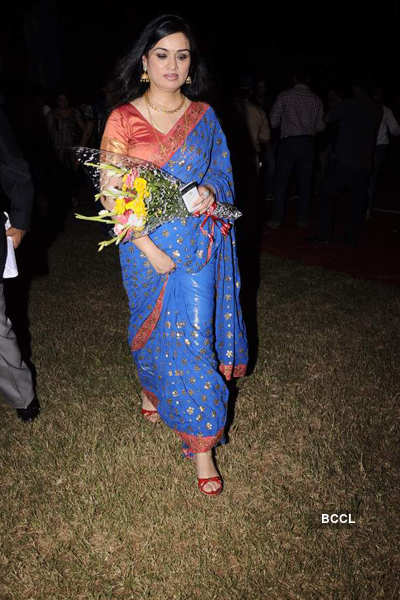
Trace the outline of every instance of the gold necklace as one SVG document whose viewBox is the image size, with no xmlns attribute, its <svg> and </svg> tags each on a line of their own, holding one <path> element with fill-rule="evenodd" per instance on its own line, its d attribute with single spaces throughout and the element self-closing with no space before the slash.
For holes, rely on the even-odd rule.
<svg viewBox="0 0 400 600">
<path fill-rule="evenodd" d="M 163 107 L 158 107 L 152 104 L 149 98 L 149 95 L 147 91 L 145 95 L 145 100 L 152 110 L 159 112 L 164 112 L 170 114 L 178 112 L 183 106 L 185 102 L 186 98 L 182 94 L 182 100 L 178 107 L 174 109 L 167 109 Z"/>
<path fill-rule="evenodd" d="M 162 142 L 160 138 L 160 132 L 154 125 L 151 115 L 150 109 L 151 103 L 146 102 L 147 106 L 147 110 L 149 118 L 149 121 L 155 133 L 159 147 L 160 153 L 163 159 L 165 160 L 169 153 L 168 147 L 164 144 Z M 181 151 L 184 156 L 186 152 L 187 137 L 189 128 L 187 113 L 187 110 L 185 110 L 184 117 L 185 124 L 184 131 L 184 143 Z M 145 99 L 147 102 L 146 94 Z M 184 97 L 184 101 L 187 99 Z M 183 102 L 181 106 L 183 106 Z"/>
</svg>

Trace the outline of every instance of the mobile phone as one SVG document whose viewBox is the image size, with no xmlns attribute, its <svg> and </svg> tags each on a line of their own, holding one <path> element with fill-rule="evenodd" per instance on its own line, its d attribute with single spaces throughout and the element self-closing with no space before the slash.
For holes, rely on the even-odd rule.
<svg viewBox="0 0 400 600">
<path fill-rule="evenodd" d="M 199 195 L 197 187 L 197 182 L 191 182 L 186 184 L 180 189 L 182 197 L 188 211 L 192 212 L 194 211 L 193 206 L 199 199 Z"/>
</svg>

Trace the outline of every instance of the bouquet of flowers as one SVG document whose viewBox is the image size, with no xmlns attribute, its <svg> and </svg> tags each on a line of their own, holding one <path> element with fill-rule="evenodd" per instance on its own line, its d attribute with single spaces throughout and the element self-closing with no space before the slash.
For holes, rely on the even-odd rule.
<svg viewBox="0 0 400 600">
<path fill-rule="evenodd" d="M 111 239 L 99 243 L 99 252 L 106 246 L 146 235 L 162 224 L 191 214 L 186 205 L 181 191 L 184 187 L 183 182 L 149 162 L 103 150 L 80 147 L 74 149 L 78 162 L 89 168 L 91 177 L 97 191 L 95 197 L 96 201 L 102 197 L 115 199 L 113 210 L 100 210 L 97 216 L 74 215 L 79 219 L 111 224 L 114 235 Z M 213 224 L 223 221 L 222 231 L 227 233 L 231 222 L 241 216 L 241 212 L 231 204 L 216 202 L 208 214 L 213 220 Z"/>
</svg>

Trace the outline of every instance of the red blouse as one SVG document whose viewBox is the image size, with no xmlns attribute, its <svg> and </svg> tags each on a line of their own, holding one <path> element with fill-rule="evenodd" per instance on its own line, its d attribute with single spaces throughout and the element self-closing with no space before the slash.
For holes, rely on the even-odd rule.
<svg viewBox="0 0 400 600">
<path fill-rule="evenodd" d="M 129 103 L 115 109 L 108 118 L 101 144 L 101 149 L 138 158 L 149 161 L 160 167 L 164 166 L 181 146 L 208 109 L 210 105 L 199 102 L 191 102 L 184 113 L 166 134 L 155 129 L 136 107 Z"/>
</svg>

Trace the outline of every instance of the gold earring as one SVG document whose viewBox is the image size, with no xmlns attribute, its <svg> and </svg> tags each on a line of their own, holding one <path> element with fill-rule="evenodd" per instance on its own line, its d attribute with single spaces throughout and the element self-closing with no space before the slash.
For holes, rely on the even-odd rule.
<svg viewBox="0 0 400 600">
<path fill-rule="evenodd" d="M 185 82 L 186 85 L 190 85 L 192 82 L 192 80 L 190 76 L 188 76 Z"/>
<path fill-rule="evenodd" d="M 144 70 L 141 76 L 140 81 L 142 83 L 149 83 L 150 80 L 148 75 L 146 67 L 143 67 L 143 71 Z"/>
</svg>

